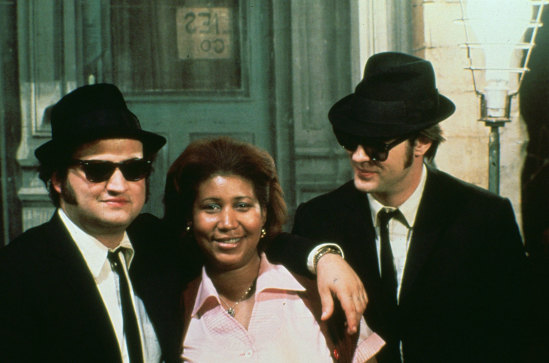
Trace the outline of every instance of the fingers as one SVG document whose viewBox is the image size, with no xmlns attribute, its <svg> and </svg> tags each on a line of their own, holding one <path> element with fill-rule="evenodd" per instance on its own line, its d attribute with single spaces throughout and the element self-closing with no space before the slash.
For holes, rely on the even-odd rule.
<svg viewBox="0 0 549 363">
<path fill-rule="evenodd" d="M 360 315 L 364 314 L 364 312 L 366 309 L 368 301 L 368 299 L 366 291 L 361 281 L 359 279 L 357 282 L 357 287 L 354 291 L 356 292 L 355 302 L 355 306 L 357 311 Z"/>
<path fill-rule="evenodd" d="M 322 310 L 321 320 L 325 321 L 331 317 L 333 313 L 334 307 L 334 301 L 331 293 L 329 289 L 327 288 L 326 288 L 321 291 L 319 288 L 319 293 L 321 302 Z"/>
<path fill-rule="evenodd" d="M 347 324 L 347 330 L 349 334 L 353 334 L 357 332 L 360 325 L 360 320 L 363 315 L 367 305 L 367 296 L 363 285 L 359 279 L 356 279 L 354 287 L 352 284 L 348 294 L 339 296 L 337 297 L 346 316 Z"/>
<path fill-rule="evenodd" d="M 344 312 L 346 317 L 347 333 L 349 334 L 353 334 L 357 332 L 361 317 L 362 316 L 357 309 L 358 304 L 357 303 L 357 299 L 351 296 L 347 295 L 347 296 L 338 297 L 338 299 Z"/>
<path fill-rule="evenodd" d="M 361 318 L 366 308 L 368 299 L 363 285 L 360 279 L 348 264 L 338 255 L 330 254 L 321 258 L 317 266 L 317 283 L 322 305 L 322 315 L 321 319 L 325 320 L 332 316 L 334 309 L 334 296 L 338 300 L 345 315 L 347 326 L 347 333 L 352 334 L 357 333 Z"/>
</svg>

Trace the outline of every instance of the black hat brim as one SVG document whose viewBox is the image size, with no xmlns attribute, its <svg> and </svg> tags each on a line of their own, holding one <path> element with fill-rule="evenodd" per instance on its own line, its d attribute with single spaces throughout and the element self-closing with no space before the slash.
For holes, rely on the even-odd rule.
<svg viewBox="0 0 549 363">
<path fill-rule="evenodd" d="M 329 112 L 328 116 L 335 132 L 341 132 L 363 137 L 381 139 L 387 140 L 413 134 L 436 124 L 452 115 L 455 110 L 455 105 L 451 100 L 442 95 L 438 94 L 438 107 L 434 113 L 412 119 L 404 113 L 398 118 L 387 118 L 383 116 L 384 112 L 379 107 L 373 106 L 364 106 L 364 103 L 355 99 L 356 95 L 353 93 L 343 98 L 333 105 Z M 356 104 L 361 103 L 361 109 L 357 111 Z M 391 106 L 387 103 L 383 107 L 388 108 Z"/>
</svg>

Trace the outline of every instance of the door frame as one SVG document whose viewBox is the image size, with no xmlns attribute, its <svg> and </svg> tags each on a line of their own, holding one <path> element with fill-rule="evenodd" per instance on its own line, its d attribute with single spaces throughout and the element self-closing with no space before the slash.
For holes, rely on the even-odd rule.
<svg viewBox="0 0 549 363">
<path fill-rule="evenodd" d="M 38 177 L 38 162 L 34 156 L 35 148 L 47 141 L 51 135 L 48 108 L 69 91 L 90 80 L 85 79 L 78 61 L 82 56 L 77 37 L 80 33 L 75 14 L 81 14 L 78 0 L 72 0 L 45 2 L 41 0 L 29 0 L 17 3 L 17 31 L 19 62 L 19 96 L 21 104 L 21 141 L 18 148 L 16 158 L 21 174 L 17 196 L 22 205 L 21 226 L 22 231 L 45 222 L 51 218 L 54 208 L 50 201 L 46 188 Z M 270 14 L 266 14 L 266 23 L 271 33 L 271 58 L 269 62 L 268 77 L 273 96 L 269 106 L 271 124 L 274 129 L 271 135 L 272 154 L 275 160 L 288 205 L 294 205 L 294 187 L 295 183 L 293 161 L 293 133 L 291 111 L 292 100 L 291 95 L 292 64 L 289 55 L 291 48 L 291 28 L 290 3 L 282 0 L 269 0 Z M 129 96 L 127 101 L 134 102 L 140 98 Z"/>
</svg>

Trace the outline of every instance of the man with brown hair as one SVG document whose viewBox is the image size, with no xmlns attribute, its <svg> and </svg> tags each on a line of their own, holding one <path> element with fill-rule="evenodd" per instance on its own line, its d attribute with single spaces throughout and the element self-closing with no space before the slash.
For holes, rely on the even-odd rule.
<svg viewBox="0 0 549 363">
<path fill-rule="evenodd" d="M 402 53 L 388 52 L 373 55 L 367 62 L 363 78 L 353 93 L 338 101 L 330 110 L 329 117 L 336 138 L 349 155 L 354 174 L 354 179 L 337 189 L 300 205 L 296 212 L 293 232 L 320 242 L 333 241 L 343 249 L 347 260 L 364 282 L 370 300 L 365 314 L 368 325 L 388 343 L 377 357 L 380 362 L 474 362 L 513 361 L 519 357 L 524 345 L 523 314 L 525 305 L 523 287 L 524 267 L 526 258 L 511 204 L 508 200 L 457 179 L 429 165 L 439 143 L 443 140 L 438 123 L 451 115 L 455 108 L 453 103 L 437 91 L 432 63 L 420 58 Z M 302 256 L 295 254 L 291 257 L 299 261 Z"/>
</svg>

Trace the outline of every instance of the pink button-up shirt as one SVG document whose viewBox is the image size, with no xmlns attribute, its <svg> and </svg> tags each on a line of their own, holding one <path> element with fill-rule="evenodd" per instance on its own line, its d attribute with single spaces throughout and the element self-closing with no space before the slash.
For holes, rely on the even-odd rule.
<svg viewBox="0 0 549 363">
<path fill-rule="evenodd" d="M 315 318 L 297 293 L 306 289 L 294 278 L 284 266 L 271 264 L 262 253 L 258 279 L 256 284 L 255 301 L 249 326 L 247 331 L 236 319 L 231 317 L 221 305 L 218 294 L 211 280 L 203 269 L 201 282 L 192 312 L 190 324 L 183 344 L 184 350 L 182 357 L 184 361 L 197 362 L 303 362 L 333 362 L 326 341 Z M 363 362 L 375 355 L 384 344 L 383 340 L 368 328 L 363 318 L 360 327 L 360 335 L 353 362 Z"/>
</svg>

